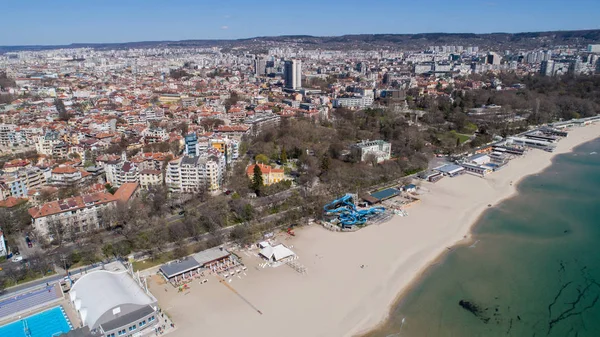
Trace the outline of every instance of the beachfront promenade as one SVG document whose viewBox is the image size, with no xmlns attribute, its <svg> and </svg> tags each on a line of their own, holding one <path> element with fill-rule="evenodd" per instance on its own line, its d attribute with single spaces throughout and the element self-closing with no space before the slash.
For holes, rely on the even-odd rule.
<svg viewBox="0 0 600 337">
<path fill-rule="evenodd" d="M 436 183 L 421 182 L 420 195 L 421 202 L 410 209 L 408 217 L 394 216 L 390 221 L 350 233 L 332 232 L 318 226 L 312 226 L 295 231 L 297 236 L 285 238 L 284 245 L 293 246 L 301 264 L 307 267 L 308 273 L 300 274 L 288 267 L 270 268 L 257 267 L 262 261 L 251 253 L 237 252 L 248 269 L 247 275 L 233 278 L 226 286 L 213 276 L 204 285 L 193 281 L 188 291 L 180 292 L 168 285 L 149 281 L 149 286 L 158 299 L 160 304 L 173 319 L 178 329 L 169 335 L 183 337 L 193 335 L 198 332 L 211 336 L 259 335 L 264 336 L 352 336 L 372 327 L 384 319 L 396 296 L 428 266 L 435 262 L 438 257 L 458 242 L 468 242 L 471 227 L 483 211 L 516 193 L 516 185 L 524 176 L 537 173 L 550 165 L 554 155 L 570 151 L 572 147 L 600 136 L 600 125 L 572 128 L 567 137 L 559 142 L 554 153 L 538 150 L 527 151 L 525 156 L 513 159 L 506 167 L 483 178 L 469 174 L 451 178 L 446 178 Z M 477 244 L 485 250 L 485 241 Z"/>
</svg>

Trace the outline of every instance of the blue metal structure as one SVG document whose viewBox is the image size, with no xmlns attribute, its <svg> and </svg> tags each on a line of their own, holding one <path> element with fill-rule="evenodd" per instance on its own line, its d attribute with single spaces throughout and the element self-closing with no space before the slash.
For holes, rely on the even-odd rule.
<svg viewBox="0 0 600 337">
<path fill-rule="evenodd" d="M 337 216 L 343 228 L 348 228 L 357 225 L 363 225 L 369 219 L 384 212 L 386 208 L 382 207 L 374 207 L 363 210 L 357 210 L 357 209 L 353 202 L 353 197 L 350 193 L 327 204 L 323 208 L 326 215 Z"/>
</svg>

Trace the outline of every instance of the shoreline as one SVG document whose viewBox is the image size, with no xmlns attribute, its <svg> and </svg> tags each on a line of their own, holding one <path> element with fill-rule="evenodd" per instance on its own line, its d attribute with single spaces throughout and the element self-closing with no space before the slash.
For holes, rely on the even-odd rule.
<svg viewBox="0 0 600 337">
<path fill-rule="evenodd" d="M 402 286 L 397 294 L 394 298 L 387 306 L 386 314 L 375 324 L 369 327 L 351 330 L 344 336 L 366 336 L 371 332 L 378 329 L 387 322 L 393 309 L 400 305 L 406 295 L 414 286 L 420 282 L 430 268 L 442 262 L 449 250 L 453 250 L 456 247 L 469 244 L 473 242 L 473 230 L 490 207 L 485 206 L 480 208 L 479 212 L 474 216 L 470 217 L 474 219 L 466 226 L 467 230 L 463 238 L 455 241 L 450 244 L 445 248 L 440 250 L 434 258 L 432 259 L 418 271 L 410 282 Z M 571 153 L 577 147 L 600 138 L 600 124 L 593 124 L 587 126 L 571 129 L 568 136 L 559 141 L 554 152 L 548 153 L 542 165 L 537 165 L 535 169 L 528 172 L 524 172 L 520 177 L 510 183 L 510 192 L 506 194 L 499 194 L 494 202 L 491 202 L 491 207 L 494 207 L 506 200 L 518 196 L 519 192 L 519 186 L 524 179 L 531 176 L 536 175 L 546 170 L 553 164 L 556 157 L 563 154 Z M 532 151 L 542 152 L 540 150 L 528 150 L 523 157 L 515 159 L 527 160 L 527 156 L 531 155 Z M 482 179 L 487 179 L 500 172 L 495 172 Z M 578 138 L 573 137 L 577 130 L 585 131 L 589 131 L 577 133 Z M 514 163 L 514 159 L 507 164 L 510 165 Z M 594 137 L 592 131 L 597 131 Z M 447 177 L 443 179 L 454 179 Z"/>
<path fill-rule="evenodd" d="M 294 261 L 307 268 L 307 274 L 300 274 L 286 265 L 276 268 L 261 268 L 262 260 L 256 256 L 257 250 L 235 250 L 248 268 L 245 274 L 230 279 L 226 285 L 213 276 L 206 284 L 191 283 L 188 292 L 178 293 L 176 289 L 158 282 L 147 282 L 160 305 L 172 318 L 178 328 L 170 335 L 177 337 L 195 335 L 200 331 L 211 336 L 249 335 L 303 337 L 357 336 L 370 332 L 388 319 L 390 311 L 421 278 L 429 267 L 443 259 L 448 248 L 471 242 L 472 230 L 490 204 L 495 205 L 518 194 L 518 184 L 527 176 L 539 173 L 551 165 L 553 157 L 571 151 L 574 147 L 600 137 L 600 124 L 572 129 L 568 136 L 559 142 L 555 152 L 550 153 L 539 150 L 529 150 L 524 156 L 511 160 L 506 167 L 483 178 L 467 174 L 452 178 L 447 177 L 436 183 L 420 182 L 420 203 L 408 209 L 409 217 L 395 216 L 385 223 L 368 226 L 356 232 L 341 233 L 314 226 L 298 229 L 295 236 L 278 235 L 277 241 L 291 248 L 300 258 Z M 260 316 L 253 308 L 260 309 Z"/>
</svg>

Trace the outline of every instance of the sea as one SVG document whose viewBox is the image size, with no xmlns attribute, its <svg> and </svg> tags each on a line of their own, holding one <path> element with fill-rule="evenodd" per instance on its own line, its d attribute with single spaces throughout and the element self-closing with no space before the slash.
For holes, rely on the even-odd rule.
<svg viewBox="0 0 600 337">
<path fill-rule="evenodd" d="M 430 266 L 392 308 L 389 319 L 377 329 L 368 333 L 368 337 L 407 336 L 411 337 L 472 336 L 546 336 L 567 337 L 600 336 L 600 138 L 575 148 L 573 152 L 556 156 L 552 165 L 542 172 L 525 178 L 518 186 L 518 194 L 489 209 L 482 215 L 473 229 L 473 242 L 455 247 Z"/>
</svg>

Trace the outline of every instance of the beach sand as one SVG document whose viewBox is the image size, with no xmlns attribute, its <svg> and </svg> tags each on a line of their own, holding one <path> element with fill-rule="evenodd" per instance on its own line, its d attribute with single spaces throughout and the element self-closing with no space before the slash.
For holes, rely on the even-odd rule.
<svg viewBox="0 0 600 337">
<path fill-rule="evenodd" d="M 507 167 L 484 178 L 466 174 L 455 178 L 445 178 L 434 184 L 421 181 L 420 203 L 408 209 L 409 217 L 394 216 L 389 222 L 370 226 L 353 233 L 331 232 L 317 225 L 297 230 L 295 237 L 280 235 L 279 240 L 294 250 L 299 256 L 297 262 L 307 268 L 307 274 L 302 275 L 286 265 L 276 268 L 262 268 L 257 265 L 262 261 L 253 253 L 237 252 L 248 267 L 246 275 L 240 274 L 223 283 L 214 276 L 206 277 L 210 282 L 200 285 L 196 280 L 189 291 L 179 293 L 169 285 L 161 285 L 148 281 L 161 306 L 175 322 L 177 328 L 170 335 L 183 337 L 200 335 L 211 336 L 303 336 L 352 336 L 368 331 L 386 318 L 390 307 L 402 292 L 430 265 L 455 244 L 468 242 L 470 229 L 488 205 L 494 205 L 516 193 L 516 184 L 525 176 L 537 173 L 549 166 L 554 155 L 571 151 L 573 147 L 600 136 L 600 124 L 571 129 L 568 137 L 560 141 L 554 154 L 538 150 L 529 150 L 525 156 L 512 160 Z"/>
</svg>

